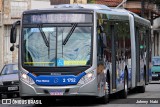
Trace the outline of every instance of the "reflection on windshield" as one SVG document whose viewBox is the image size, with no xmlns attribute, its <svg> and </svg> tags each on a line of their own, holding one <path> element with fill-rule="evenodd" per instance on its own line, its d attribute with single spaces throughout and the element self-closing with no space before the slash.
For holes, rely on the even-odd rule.
<svg viewBox="0 0 160 107">
<path fill-rule="evenodd" d="M 24 64 L 30 66 L 75 66 L 79 65 L 82 66 L 89 65 L 92 63 L 90 62 L 91 56 L 91 27 L 76 27 L 67 41 L 65 45 L 63 45 L 63 42 L 67 36 L 69 32 L 72 27 L 43 27 L 42 29 L 45 34 L 46 37 L 49 44 L 49 47 L 47 47 L 42 36 L 40 31 L 39 28 L 25 28 L 23 29 L 24 35 Z"/>
</svg>

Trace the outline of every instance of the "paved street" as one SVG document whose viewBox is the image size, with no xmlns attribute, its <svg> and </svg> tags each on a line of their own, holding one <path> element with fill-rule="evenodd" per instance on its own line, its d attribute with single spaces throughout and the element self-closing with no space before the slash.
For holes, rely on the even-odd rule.
<svg viewBox="0 0 160 107">
<path fill-rule="evenodd" d="M 110 104 L 99 104 L 96 100 L 92 99 L 71 99 L 59 100 L 54 104 L 47 107 L 55 107 L 59 106 L 64 107 L 62 106 L 67 107 L 82 106 L 86 107 L 90 106 L 97 107 L 126 107 L 130 106 L 129 107 L 159 107 L 160 105 L 160 86 L 160 82 L 153 82 L 147 86 L 146 87 L 146 92 L 144 93 L 129 93 L 128 98 L 129 99 L 111 99 L 109 103 Z M 137 99 L 138 100 L 144 101 L 155 100 L 153 101 L 158 100 L 158 102 L 159 104 L 136 104 Z M 0 105 L 0 107 L 37 107 L 39 106 L 31 105 Z M 12 98 L 15 99 L 20 99 L 18 98 Z M 114 98 L 115 98 L 115 96 L 111 96 Z M 145 98 L 150 98 L 148 99 L 143 99 Z M 157 99 L 155 98 L 159 98 L 159 99 Z M 1 104 L 1 100 L 0 102 Z M 5 99 L 5 96 L 4 97 Z"/>
</svg>

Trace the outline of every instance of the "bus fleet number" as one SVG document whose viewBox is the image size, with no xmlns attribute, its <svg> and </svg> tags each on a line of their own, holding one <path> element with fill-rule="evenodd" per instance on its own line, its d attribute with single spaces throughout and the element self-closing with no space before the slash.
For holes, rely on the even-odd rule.
<svg viewBox="0 0 160 107">
<path fill-rule="evenodd" d="M 76 79 L 74 78 L 69 78 L 67 79 L 63 78 L 63 82 L 76 82 Z"/>
</svg>

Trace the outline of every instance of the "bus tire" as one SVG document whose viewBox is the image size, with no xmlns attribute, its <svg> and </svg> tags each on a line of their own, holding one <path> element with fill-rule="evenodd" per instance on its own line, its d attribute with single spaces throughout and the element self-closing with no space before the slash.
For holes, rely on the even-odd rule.
<svg viewBox="0 0 160 107">
<path fill-rule="evenodd" d="M 148 85 L 148 81 L 146 77 L 147 73 L 146 75 L 147 70 L 146 69 L 146 65 L 144 68 L 144 77 L 145 85 Z"/>
<path fill-rule="evenodd" d="M 109 103 L 109 96 L 105 91 L 105 95 L 103 97 L 99 98 L 99 100 L 101 104 L 105 104 Z"/>
<path fill-rule="evenodd" d="M 137 90 L 139 93 L 144 93 L 145 91 L 145 85 L 143 86 L 139 86 Z"/>
<path fill-rule="evenodd" d="M 121 92 L 120 90 L 120 98 L 125 99 L 127 98 L 128 90 L 128 79 L 127 72 L 125 72 L 124 77 L 124 88 Z"/>
<path fill-rule="evenodd" d="M 106 85 L 107 83 L 108 91 L 108 95 L 110 95 L 110 75 L 108 70 L 107 76 Z"/>
<path fill-rule="evenodd" d="M 110 87 L 110 82 L 109 84 L 110 80 L 109 73 L 107 73 L 106 87 L 107 89 L 105 91 L 105 95 L 99 99 L 99 100 L 101 104 L 105 104 L 109 103 L 109 95 L 110 91 L 109 93 L 110 89 L 109 91 Z"/>
<path fill-rule="evenodd" d="M 140 93 L 144 93 L 145 91 L 146 78 L 146 74 L 145 67 L 144 68 L 144 85 L 143 86 L 139 86 L 137 87 L 137 91 Z"/>
</svg>

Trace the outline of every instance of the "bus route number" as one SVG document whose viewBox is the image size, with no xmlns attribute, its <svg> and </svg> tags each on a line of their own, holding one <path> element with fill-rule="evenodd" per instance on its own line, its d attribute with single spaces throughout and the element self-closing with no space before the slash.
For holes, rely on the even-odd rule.
<svg viewBox="0 0 160 107">
<path fill-rule="evenodd" d="M 70 82 L 68 83 L 76 82 L 76 79 L 74 78 L 69 78 L 67 79 L 63 78 L 63 82 Z"/>
</svg>

